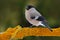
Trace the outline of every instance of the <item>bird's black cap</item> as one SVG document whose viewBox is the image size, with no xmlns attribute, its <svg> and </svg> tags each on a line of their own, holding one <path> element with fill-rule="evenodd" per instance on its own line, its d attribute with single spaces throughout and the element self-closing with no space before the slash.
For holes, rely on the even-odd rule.
<svg viewBox="0 0 60 40">
<path fill-rule="evenodd" d="M 35 6 L 29 5 L 25 8 L 28 10 L 34 7 Z"/>
</svg>

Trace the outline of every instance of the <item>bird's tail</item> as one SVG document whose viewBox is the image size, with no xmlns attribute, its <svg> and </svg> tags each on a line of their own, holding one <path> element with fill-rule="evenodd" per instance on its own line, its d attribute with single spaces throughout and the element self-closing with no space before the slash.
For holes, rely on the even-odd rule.
<svg viewBox="0 0 60 40">
<path fill-rule="evenodd" d="M 47 28 L 51 31 L 53 31 L 52 28 L 51 29 L 48 25 Z"/>
<path fill-rule="evenodd" d="M 44 21 L 43 20 L 40 24 L 41 26 L 46 27 L 51 31 L 53 31 L 52 28 L 50 28 L 48 24 Z"/>
</svg>

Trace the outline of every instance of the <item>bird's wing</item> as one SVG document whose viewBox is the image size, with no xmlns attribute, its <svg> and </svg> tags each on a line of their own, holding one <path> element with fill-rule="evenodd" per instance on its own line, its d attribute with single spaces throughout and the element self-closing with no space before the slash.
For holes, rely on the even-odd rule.
<svg viewBox="0 0 60 40">
<path fill-rule="evenodd" d="M 46 19 L 35 9 L 33 7 L 29 12 L 31 19 L 34 19 L 38 21 L 42 21 Z"/>
<path fill-rule="evenodd" d="M 34 19 L 38 21 L 44 21 L 46 19 L 42 16 L 31 16 L 31 19 Z"/>
<path fill-rule="evenodd" d="M 35 19 L 39 21 L 44 21 L 46 19 L 42 16 L 37 16 L 39 17 Z"/>
</svg>

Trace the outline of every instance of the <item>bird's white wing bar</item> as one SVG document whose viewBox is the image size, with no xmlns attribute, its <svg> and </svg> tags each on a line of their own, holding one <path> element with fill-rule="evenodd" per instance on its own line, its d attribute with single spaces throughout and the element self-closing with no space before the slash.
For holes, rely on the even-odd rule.
<svg viewBox="0 0 60 40">
<path fill-rule="evenodd" d="M 44 23 L 43 25 L 41 20 L 40 22 L 39 20 L 39 23 L 35 26 L 39 26 L 40 25 L 45 27 Z"/>
<path fill-rule="evenodd" d="M 38 19 L 39 17 L 40 16 L 36 16 L 35 19 Z"/>
</svg>

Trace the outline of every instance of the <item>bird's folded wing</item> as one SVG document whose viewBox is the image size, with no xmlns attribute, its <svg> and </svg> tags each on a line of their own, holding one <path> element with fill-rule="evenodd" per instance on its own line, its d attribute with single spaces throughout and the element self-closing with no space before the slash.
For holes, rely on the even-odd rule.
<svg viewBox="0 0 60 40">
<path fill-rule="evenodd" d="M 36 19 L 38 21 L 44 21 L 46 19 L 42 16 L 31 16 L 31 19 Z"/>
</svg>

